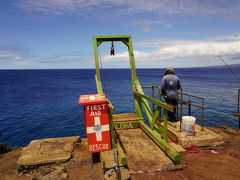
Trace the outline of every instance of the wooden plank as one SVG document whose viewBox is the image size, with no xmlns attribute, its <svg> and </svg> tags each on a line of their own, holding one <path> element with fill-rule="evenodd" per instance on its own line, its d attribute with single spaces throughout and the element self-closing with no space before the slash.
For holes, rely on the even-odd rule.
<svg viewBox="0 0 240 180">
<path fill-rule="evenodd" d="M 118 122 L 115 122 L 114 125 L 115 129 L 119 130 L 120 129 L 134 129 L 139 127 L 139 122 L 141 121 L 122 121 Z"/>
<path fill-rule="evenodd" d="M 206 128 L 203 129 L 205 130 L 201 130 L 201 128 L 199 125 L 195 124 L 195 134 L 193 139 L 193 136 L 189 136 L 180 131 L 180 122 L 178 122 L 174 123 L 175 124 L 175 128 L 174 126 L 168 126 L 168 134 L 169 136 L 174 142 L 179 144 L 184 147 L 187 146 L 194 144 L 194 146 L 200 147 L 207 146 L 212 146 L 221 144 L 224 142 L 221 136 L 211 131 Z M 160 132 L 163 133 L 163 123 L 161 122 L 162 123 L 157 123 L 159 126 Z"/>
<path fill-rule="evenodd" d="M 136 114 L 132 113 L 127 113 L 125 114 L 117 114 L 113 115 L 114 120 L 115 122 L 124 121 L 135 121 L 144 119 Z"/>
<path fill-rule="evenodd" d="M 131 116 L 129 117 L 135 116 L 139 116 L 135 113 L 125 113 L 121 114 L 115 114 L 112 116 L 117 117 L 128 117 Z"/>
<path fill-rule="evenodd" d="M 169 127 L 171 129 L 168 125 L 168 137 L 176 143 L 178 143 L 178 138 L 170 129 L 169 131 Z M 164 129 L 164 128 L 162 124 L 158 121 L 157 120 L 157 124 L 159 128 L 161 134 L 163 137 Z"/>
<path fill-rule="evenodd" d="M 240 113 L 236 113 L 236 114 L 233 115 L 239 117 L 240 117 Z"/>
<path fill-rule="evenodd" d="M 129 118 L 119 118 L 115 119 L 114 117 L 114 121 L 116 122 L 123 121 L 132 121 L 141 120 L 144 118 L 135 117 L 131 117 Z"/>
<path fill-rule="evenodd" d="M 169 146 L 173 148 L 175 151 L 179 153 L 179 160 L 182 165 L 185 165 L 186 161 L 186 150 L 181 146 L 175 143 L 169 143 Z"/>
<path fill-rule="evenodd" d="M 157 144 L 153 141 L 149 137 L 142 129 L 138 128 L 139 129 L 117 130 L 117 133 L 123 149 L 126 155 L 128 161 L 128 165 L 130 172 L 130 174 L 138 174 L 143 172 L 146 173 L 152 173 L 162 171 L 173 170 L 178 169 L 183 167 L 182 164 L 174 164 L 171 160 L 161 149 Z"/>
<path fill-rule="evenodd" d="M 167 142 L 163 139 L 160 138 L 160 134 L 159 134 L 156 132 L 150 129 L 147 125 L 142 122 L 139 123 L 141 129 L 145 132 L 146 132 L 147 135 L 162 149 L 173 161 L 178 162 L 179 160 L 179 153 L 174 150 L 171 146 L 169 146 L 168 142 Z"/>
<path fill-rule="evenodd" d="M 140 118 L 142 117 L 136 115 L 134 116 L 113 116 L 115 120 L 116 119 L 121 119 L 134 118 Z"/>
</svg>

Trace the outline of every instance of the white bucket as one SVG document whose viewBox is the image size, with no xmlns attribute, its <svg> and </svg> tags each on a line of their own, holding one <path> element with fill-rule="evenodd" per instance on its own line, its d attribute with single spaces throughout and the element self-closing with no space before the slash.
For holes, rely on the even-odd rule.
<svg viewBox="0 0 240 180">
<path fill-rule="evenodd" d="M 182 118 L 182 122 L 181 129 L 184 134 L 189 135 L 194 135 L 195 125 L 196 118 L 192 116 L 183 116 Z"/>
</svg>

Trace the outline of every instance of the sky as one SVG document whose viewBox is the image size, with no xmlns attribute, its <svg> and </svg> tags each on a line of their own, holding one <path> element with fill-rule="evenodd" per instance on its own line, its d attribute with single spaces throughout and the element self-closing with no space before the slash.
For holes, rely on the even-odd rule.
<svg viewBox="0 0 240 180">
<path fill-rule="evenodd" d="M 240 0 L 234 0 L 122 0 L 6 0 L 0 0 L 0 69 L 72 69 L 95 68 L 94 62 L 92 38 L 97 35 L 132 35 L 134 54 L 137 68 L 162 68 L 171 67 L 175 68 L 188 67 L 197 67 L 221 65 L 228 64 L 240 64 Z M 102 64 L 102 68 L 128 68 L 129 64 L 127 48 L 123 43 L 119 42 L 114 43 L 116 55 L 111 57 L 109 54 L 112 43 L 106 42 L 99 47 L 99 52 Z"/>
</svg>

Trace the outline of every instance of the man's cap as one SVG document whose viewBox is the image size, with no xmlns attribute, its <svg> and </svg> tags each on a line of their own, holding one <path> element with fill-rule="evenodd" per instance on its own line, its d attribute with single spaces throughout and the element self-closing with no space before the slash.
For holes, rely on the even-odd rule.
<svg viewBox="0 0 240 180">
<path fill-rule="evenodd" d="M 170 67 L 166 69 L 164 75 L 171 74 L 169 73 L 175 74 L 175 70 L 172 68 Z"/>
</svg>

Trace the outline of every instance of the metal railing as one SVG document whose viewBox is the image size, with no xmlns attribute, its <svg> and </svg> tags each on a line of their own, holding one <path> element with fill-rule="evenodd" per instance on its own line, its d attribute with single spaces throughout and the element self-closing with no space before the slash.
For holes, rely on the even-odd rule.
<svg viewBox="0 0 240 180">
<path fill-rule="evenodd" d="M 238 98 L 237 109 L 237 113 L 234 114 L 234 116 L 239 117 L 239 129 L 240 127 L 240 89 L 238 89 Z"/>
<path fill-rule="evenodd" d="M 155 98 L 155 88 L 156 88 L 158 93 L 157 96 L 157 100 L 161 100 L 161 96 L 162 96 L 161 92 L 161 88 L 158 86 L 154 85 L 152 86 L 142 86 L 142 88 L 151 88 L 152 92 L 152 98 L 156 99 Z M 152 103 L 152 111 L 154 114 L 155 110 L 155 105 L 156 104 Z"/>
<path fill-rule="evenodd" d="M 180 117 L 184 116 L 183 115 L 183 105 L 189 106 L 188 107 L 188 114 L 190 117 L 192 113 L 191 109 L 192 105 L 194 107 L 200 108 L 201 110 L 201 130 L 203 130 L 204 122 L 205 122 L 204 119 L 204 98 L 199 96 L 189 94 L 181 92 L 183 91 L 181 89 L 180 96 Z M 192 98 L 198 99 L 202 102 L 199 104 L 201 105 L 197 104 L 192 103 Z M 184 101 L 183 95 L 187 97 L 187 101 Z"/>
<path fill-rule="evenodd" d="M 183 116 L 183 105 L 187 106 L 188 111 L 187 115 L 191 116 L 192 114 L 192 107 L 196 107 L 201 109 L 201 130 L 203 130 L 204 122 L 204 98 L 199 96 L 193 95 L 187 93 L 183 93 L 181 88 L 178 99 L 177 97 L 178 102 L 179 102 L 177 106 L 170 105 L 173 107 L 177 109 L 177 116 L 178 118 Z M 161 88 L 158 86 L 154 85 L 152 86 L 142 86 L 142 88 L 151 88 L 152 90 L 152 98 L 154 98 L 156 97 L 155 92 L 155 88 L 157 89 L 158 93 L 157 98 L 158 100 L 162 100 L 163 95 L 161 93 Z M 192 103 L 193 102 L 192 100 L 193 98 L 198 99 L 202 102 L 198 104 Z M 152 104 L 153 113 L 155 110 L 155 106 L 156 105 Z M 161 114 L 160 112 L 159 118 L 161 119 Z M 180 113 L 179 111 L 180 109 Z M 186 99 L 188 100 L 185 100 Z"/>
<path fill-rule="evenodd" d="M 237 114 L 240 114 L 240 89 L 238 89 L 238 101 L 237 110 Z"/>
</svg>

